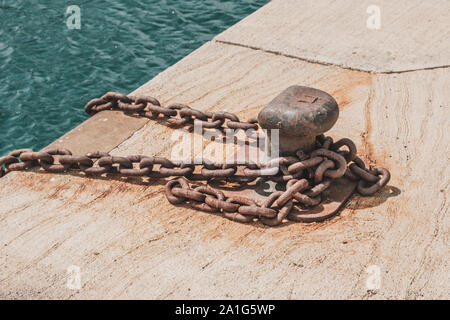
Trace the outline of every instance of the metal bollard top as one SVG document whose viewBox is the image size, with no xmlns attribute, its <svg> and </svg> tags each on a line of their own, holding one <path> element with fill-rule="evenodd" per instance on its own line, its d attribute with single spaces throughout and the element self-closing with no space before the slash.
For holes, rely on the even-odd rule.
<svg viewBox="0 0 450 320">
<path fill-rule="evenodd" d="M 304 86 L 291 86 L 282 92 L 263 108 L 258 115 L 258 121 L 262 128 L 267 129 L 279 129 L 279 150 L 280 154 L 285 155 L 292 154 L 299 149 L 307 151 L 312 149 L 315 141 L 315 137 L 329 130 L 334 125 L 338 118 L 339 112 L 337 103 L 333 97 L 324 91 Z"/>
</svg>

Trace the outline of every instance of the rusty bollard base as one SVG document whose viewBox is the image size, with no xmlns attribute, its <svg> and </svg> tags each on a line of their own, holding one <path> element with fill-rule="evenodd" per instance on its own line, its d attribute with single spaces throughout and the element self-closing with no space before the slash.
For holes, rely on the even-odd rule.
<svg viewBox="0 0 450 320">
<path fill-rule="evenodd" d="M 318 205 L 310 207 L 302 206 L 297 204 L 293 206 L 287 218 L 292 221 L 307 223 L 320 222 L 337 215 L 354 193 L 357 186 L 357 182 L 344 177 L 338 179 L 334 179 L 332 184 L 321 194 L 323 200 Z M 230 196 L 245 197 L 249 198 L 257 202 L 264 202 L 271 193 L 281 190 L 285 191 L 287 186 L 283 183 L 276 183 L 267 179 L 261 178 L 255 182 L 249 183 L 244 187 L 234 188 L 229 188 L 213 184 L 214 187 L 220 188 Z M 232 158 L 241 161 L 247 160 L 244 155 L 251 155 L 250 148 L 255 148 L 254 146 L 246 145 L 240 148 Z M 264 150 L 258 148 L 259 153 L 264 159 Z M 241 174 L 238 169 L 237 174 Z"/>
<path fill-rule="evenodd" d="M 322 193 L 322 203 L 316 206 L 309 208 L 304 208 L 294 205 L 288 217 L 291 220 L 301 222 L 319 222 L 327 219 L 339 213 L 356 189 L 357 183 L 344 177 L 343 178 L 335 179 L 330 187 Z"/>
</svg>

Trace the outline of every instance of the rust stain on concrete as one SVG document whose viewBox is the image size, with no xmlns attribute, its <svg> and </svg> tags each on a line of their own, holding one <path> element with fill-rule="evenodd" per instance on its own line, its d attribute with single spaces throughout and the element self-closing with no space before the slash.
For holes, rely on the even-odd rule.
<svg viewBox="0 0 450 320">
<path fill-rule="evenodd" d="M 373 75 L 365 72 L 354 71 L 345 72 L 339 73 L 325 79 L 324 85 L 328 88 L 327 92 L 335 98 L 338 103 L 339 109 L 342 110 L 349 105 L 355 101 L 360 101 L 354 95 L 362 94 L 358 91 L 361 90 L 365 91 L 371 86 L 372 80 Z"/>
</svg>

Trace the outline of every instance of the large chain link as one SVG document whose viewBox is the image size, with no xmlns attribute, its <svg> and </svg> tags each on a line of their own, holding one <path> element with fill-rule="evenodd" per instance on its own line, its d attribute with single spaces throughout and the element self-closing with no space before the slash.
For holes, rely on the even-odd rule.
<svg viewBox="0 0 450 320">
<path fill-rule="evenodd" d="M 24 170 L 34 167 L 39 167 L 48 172 L 61 173 L 73 170 L 80 170 L 88 176 L 96 176 L 106 174 L 118 174 L 125 176 L 156 178 L 176 177 L 165 185 L 165 194 L 169 202 L 175 205 L 186 202 L 196 209 L 208 212 L 220 212 L 230 220 L 246 223 L 257 219 L 269 226 L 279 225 L 285 218 L 296 221 L 321 221 L 322 217 L 311 215 L 305 218 L 292 208 L 297 207 L 306 208 L 316 206 L 322 202 L 322 193 L 329 188 L 333 180 L 344 176 L 351 180 L 357 181 L 357 191 L 364 196 L 372 195 L 386 185 L 391 177 L 388 169 L 367 167 L 362 159 L 357 156 L 356 146 L 348 137 L 334 142 L 332 138 L 321 135 L 316 138 L 316 149 L 308 154 L 298 150 L 295 156 L 279 157 L 266 163 L 219 163 L 204 159 L 198 164 L 191 159 L 184 161 L 175 161 L 163 157 L 136 155 L 121 157 L 102 152 L 95 152 L 84 155 L 73 155 L 71 151 L 66 149 L 46 149 L 36 152 L 30 149 L 21 149 L 10 152 L 7 156 L 0 157 L 0 177 L 11 171 Z M 169 125 L 192 127 L 199 123 L 205 128 L 239 129 L 248 130 L 257 130 L 258 126 L 256 118 L 242 123 L 236 115 L 226 112 L 203 112 L 181 104 L 174 104 L 164 107 L 154 97 L 133 97 L 111 91 L 100 98 L 91 100 L 85 107 L 86 112 L 91 115 L 104 110 L 121 110 L 126 113 L 154 119 L 162 116 Z M 286 183 L 286 190 L 273 192 L 260 204 L 249 198 L 234 196 L 227 197 L 222 191 L 207 185 L 190 185 L 188 181 L 223 181 L 246 184 L 259 178 L 263 178 L 277 182 Z"/>
</svg>

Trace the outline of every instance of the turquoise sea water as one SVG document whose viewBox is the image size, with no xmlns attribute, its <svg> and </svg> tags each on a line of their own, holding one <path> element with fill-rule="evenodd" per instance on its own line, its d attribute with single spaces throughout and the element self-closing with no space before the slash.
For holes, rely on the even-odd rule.
<svg viewBox="0 0 450 320">
<path fill-rule="evenodd" d="M 130 92 L 185 56 L 216 35 L 265 4 L 268 0 L 111 0 L 72 1 L 57 0 L 0 0 L 0 73 L 2 82 L 0 86 L 0 156 L 14 149 L 26 147 L 39 150 L 89 117 L 82 111 L 86 102 L 109 91 Z M 80 29 L 68 29 L 66 22 L 70 15 L 65 12 L 70 5 L 77 5 L 80 9 Z"/>
</svg>

